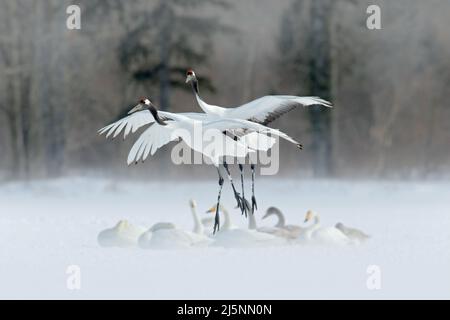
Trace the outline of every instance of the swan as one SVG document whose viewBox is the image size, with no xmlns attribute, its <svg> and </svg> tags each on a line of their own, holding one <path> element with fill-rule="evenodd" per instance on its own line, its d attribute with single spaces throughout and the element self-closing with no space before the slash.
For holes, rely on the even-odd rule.
<svg viewBox="0 0 450 320">
<path fill-rule="evenodd" d="M 240 119 L 218 119 L 205 114 L 187 113 L 174 113 L 158 111 L 148 98 L 144 98 L 130 111 L 130 115 L 111 124 L 99 130 L 99 134 L 104 134 L 108 137 L 112 134 L 114 138 L 123 130 L 125 130 L 124 137 L 128 135 L 130 131 L 134 132 L 138 128 L 147 124 L 153 124 L 142 133 L 129 152 L 127 164 L 136 163 L 147 158 L 149 154 L 153 155 L 160 147 L 174 140 L 181 139 L 193 150 L 198 151 L 216 167 L 219 175 L 219 191 L 217 205 L 219 207 L 221 192 L 224 181 L 220 172 L 220 160 L 228 156 L 235 158 L 244 158 L 248 153 L 255 152 L 251 147 L 220 133 L 230 131 L 240 133 L 244 130 L 262 136 L 270 135 L 277 136 L 297 145 L 301 146 L 298 142 L 279 130 L 275 130 L 260 124 Z M 211 143 L 211 137 L 206 137 L 202 134 L 200 139 L 191 139 L 198 134 L 198 125 L 203 130 L 217 130 L 221 139 L 214 139 L 213 148 L 208 147 Z M 242 211 L 245 203 L 235 189 L 227 165 L 223 161 L 223 166 L 227 172 L 228 178 L 232 185 L 235 197 Z M 214 233 L 219 225 L 219 215 L 216 214 Z"/>
<path fill-rule="evenodd" d="M 358 229 L 345 226 L 344 224 L 339 222 L 335 226 L 335 227 L 348 237 L 351 240 L 357 243 L 362 243 L 366 241 L 366 240 L 370 238 L 370 236 L 366 234 L 362 231 Z"/>
<path fill-rule="evenodd" d="M 135 226 L 130 223 L 126 220 L 121 220 L 112 228 L 106 229 L 100 232 L 97 237 L 97 240 L 100 246 L 105 247 L 127 247 L 136 246 L 138 242 L 138 238 L 145 232 L 145 228 L 139 226 Z"/>
<path fill-rule="evenodd" d="M 196 210 L 197 205 L 195 200 L 191 199 L 189 202 L 190 207 L 192 216 L 194 222 L 194 226 L 192 232 L 195 234 L 202 235 L 205 233 L 204 226 L 197 213 Z"/>
<path fill-rule="evenodd" d="M 228 248 L 233 247 L 251 247 L 270 246 L 283 244 L 285 243 L 284 239 L 275 236 L 267 233 L 260 232 L 256 230 L 241 229 L 232 224 L 230 214 L 221 204 L 220 209 L 224 217 L 224 222 L 221 228 L 213 237 L 214 241 L 211 246 Z M 215 213 L 217 208 L 213 205 L 206 213 Z"/>
<path fill-rule="evenodd" d="M 192 246 L 193 242 L 191 238 L 187 233 L 182 230 L 178 229 L 173 223 L 166 222 L 163 222 L 155 224 L 139 237 L 138 242 L 140 248 L 145 249 L 177 249 L 188 248 Z"/>
<path fill-rule="evenodd" d="M 143 249 L 184 249 L 209 245 L 213 240 L 204 235 L 201 235 L 180 229 L 175 224 L 168 222 L 161 222 L 154 225 L 141 235 L 138 240 L 139 247 Z"/>
<path fill-rule="evenodd" d="M 320 219 L 319 215 L 311 210 L 308 210 L 306 214 L 304 222 L 306 223 L 312 219 L 314 220 L 312 225 L 308 226 L 303 233 L 299 236 L 299 241 L 303 243 L 307 243 L 331 245 L 346 245 L 351 244 L 350 239 L 338 229 L 334 227 L 321 227 L 320 223 Z"/>
<path fill-rule="evenodd" d="M 251 212 L 248 216 L 248 229 L 251 230 L 255 230 L 259 232 L 270 234 L 275 236 L 284 238 L 289 239 L 293 239 L 293 237 L 288 230 L 280 228 L 274 227 L 268 227 L 262 226 L 264 227 L 258 227 L 257 224 L 255 216 L 253 212 Z"/>
<path fill-rule="evenodd" d="M 208 104 L 200 97 L 198 80 L 193 69 L 188 69 L 186 73 L 186 83 L 190 83 L 194 95 L 199 106 L 204 112 L 212 117 L 221 118 L 228 118 L 248 120 L 266 125 L 278 118 L 282 115 L 298 107 L 315 106 L 320 105 L 326 107 L 332 107 L 331 103 L 318 97 L 303 97 L 283 95 L 274 95 L 264 96 L 237 107 L 227 108 Z M 252 213 L 257 207 L 254 191 L 255 166 L 251 162 L 252 180 Z M 239 166 L 241 177 L 242 193 L 244 196 L 243 183 L 243 167 L 241 163 Z"/>
<path fill-rule="evenodd" d="M 159 248 L 160 249 L 167 249 L 188 248 L 194 246 L 208 246 L 213 240 L 206 235 L 204 228 L 196 211 L 196 202 L 192 198 L 189 202 L 194 223 L 194 226 L 192 232 L 187 231 L 177 228 L 175 224 L 168 222 L 160 222 L 155 224 L 144 233 L 140 237 L 138 241 L 140 248 L 145 249 Z"/>
<path fill-rule="evenodd" d="M 306 229 L 296 225 L 286 225 L 285 218 L 283 214 L 278 208 L 274 207 L 269 207 L 266 211 L 265 215 L 261 219 L 265 219 L 271 216 L 276 216 L 278 220 L 274 227 L 275 230 L 279 230 L 278 232 L 286 234 L 286 238 L 287 237 L 291 239 L 295 239 L 298 238 L 301 234 Z"/>
<path fill-rule="evenodd" d="M 195 200 L 191 199 L 189 202 L 193 219 L 194 223 L 194 226 L 192 232 L 195 234 L 201 235 L 205 235 L 209 236 L 210 232 L 205 229 L 211 229 L 214 225 L 214 217 L 210 217 L 200 218 L 197 213 L 196 208 L 197 210 L 197 204 Z"/>
</svg>

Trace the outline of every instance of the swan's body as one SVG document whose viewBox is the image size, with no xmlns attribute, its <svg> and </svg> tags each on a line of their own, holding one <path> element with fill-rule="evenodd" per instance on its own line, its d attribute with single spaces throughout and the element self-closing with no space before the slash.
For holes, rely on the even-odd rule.
<svg viewBox="0 0 450 320">
<path fill-rule="evenodd" d="M 185 231 L 176 227 L 173 223 L 159 223 L 154 225 L 144 233 L 141 236 L 138 241 L 140 249 L 184 249 L 196 246 L 203 246 L 209 243 L 208 239 L 204 236 Z"/>
<path fill-rule="evenodd" d="M 370 236 L 366 234 L 362 231 L 358 229 L 345 226 L 343 223 L 338 223 L 334 226 L 348 237 L 351 240 L 357 243 L 362 243 L 366 241 L 366 240 L 370 238 Z"/>
<path fill-rule="evenodd" d="M 272 235 L 254 230 L 242 229 L 237 227 L 232 224 L 230 215 L 225 208 L 221 207 L 221 211 L 224 217 L 224 222 L 219 232 L 214 235 L 212 246 L 225 247 L 255 247 L 277 245 L 285 243 L 283 239 Z M 207 211 L 211 212 L 215 211 L 215 207 L 214 207 Z"/>
<path fill-rule="evenodd" d="M 179 249 L 188 248 L 192 245 L 192 241 L 190 237 L 183 230 L 177 229 L 175 225 L 171 223 L 159 223 L 154 225 L 143 234 L 141 236 L 139 239 L 139 247 L 143 249 Z"/>
<path fill-rule="evenodd" d="M 103 230 L 99 234 L 97 238 L 99 245 L 103 247 L 129 247 L 136 246 L 138 242 L 138 238 L 145 232 L 145 228 L 139 226 L 135 226 L 131 224 L 126 220 L 121 220 L 112 228 Z"/>
<path fill-rule="evenodd" d="M 269 228 L 275 233 L 281 236 L 291 239 L 295 239 L 299 237 L 306 229 L 299 226 L 290 224 L 286 226 L 285 218 L 282 212 L 278 208 L 274 207 L 269 207 L 266 212 L 262 219 L 265 219 L 271 216 L 277 217 L 277 222 L 273 228 Z"/>
<path fill-rule="evenodd" d="M 206 236 L 204 228 L 196 211 L 196 204 L 194 200 L 190 200 L 190 204 L 191 212 L 194 223 L 194 227 L 192 232 L 186 231 L 178 228 L 173 223 L 161 222 L 155 224 L 139 238 L 139 246 L 144 249 L 172 249 L 189 248 L 195 246 L 208 246 L 213 240 Z"/>
<path fill-rule="evenodd" d="M 307 243 L 327 245 L 346 245 L 351 244 L 350 239 L 338 229 L 334 227 L 321 227 L 320 223 L 320 219 L 319 215 L 309 210 L 306 215 L 305 222 L 313 219 L 313 224 L 307 227 L 304 231 L 299 238 L 299 242 Z"/>
</svg>

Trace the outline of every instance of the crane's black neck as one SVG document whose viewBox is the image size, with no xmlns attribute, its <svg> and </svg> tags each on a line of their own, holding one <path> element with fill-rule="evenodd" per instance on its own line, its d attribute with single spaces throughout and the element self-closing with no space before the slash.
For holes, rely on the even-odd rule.
<svg viewBox="0 0 450 320">
<path fill-rule="evenodd" d="M 191 86 L 194 93 L 195 94 L 199 95 L 198 81 L 195 77 L 195 79 L 191 81 Z"/>
<path fill-rule="evenodd" d="M 158 113 L 156 109 L 153 105 L 150 105 L 148 108 L 156 122 L 160 125 L 164 126 L 168 124 L 166 123 L 160 118 Z"/>
</svg>

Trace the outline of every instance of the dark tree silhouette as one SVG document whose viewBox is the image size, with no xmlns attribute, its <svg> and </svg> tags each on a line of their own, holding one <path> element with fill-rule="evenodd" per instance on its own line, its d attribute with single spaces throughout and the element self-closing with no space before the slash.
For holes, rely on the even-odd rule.
<svg viewBox="0 0 450 320">
<path fill-rule="evenodd" d="M 226 32 L 232 29 L 221 24 L 214 18 L 189 15 L 183 9 L 205 5 L 213 5 L 228 8 L 227 2 L 221 1 L 190 0 L 186 1 L 176 0 L 165 0 L 159 2 L 152 10 L 143 12 L 137 17 L 136 22 L 122 40 L 119 49 L 119 56 L 121 65 L 135 83 L 143 85 L 149 88 L 159 86 L 159 104 L 162 111 L 170 108 L 170 97 L 172 88 L 190 89 L 184 84 L 184 75 L 187 68 L 200 64 L 207 64 L 209 56 L 212 52 L 211 36 L 216 32 L 222 31 Z M 203 78 L 202 82 L 205 89 L 213 89 L 208 79 Z"/>
</svg>

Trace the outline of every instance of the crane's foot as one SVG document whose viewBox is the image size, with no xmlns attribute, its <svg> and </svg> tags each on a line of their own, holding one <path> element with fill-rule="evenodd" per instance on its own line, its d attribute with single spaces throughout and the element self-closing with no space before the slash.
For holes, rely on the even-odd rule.
<svg viewBox="0 0 450 320">
<path fill-rule="evenodd" d="M 257 210 L 257 204 L 255 196 L 253 194 L 252 199 L 252 213 L 256 212 L 254 211 Z"/>
<path fill-rule="evenodd" d="M 215 232 L 218 231 L 219 231 L 220 227 L 220 219 L 219 210 L 218 212 L 219 208 L 217 205 L 217 207 L 215 216 L 214 227 L 213 234 L 217 233 Z"/>
<path fill-rule="evenodd" d="M 236 191 L 234 191 L 234 196 L 237 204 L 235 208 L 240 208 L 238 209 L 242 210 L 242 199 L 240 195 L 241 194 Z"/>
<path fill-rule="evenodd" d="M 246 200 L 248 199 L 242 198 L 242 203 L 243 207 L 242 214 L 245 214 L 245 217 L 247 217 L 249 212 L 250 212 L 251 208 L 250 203 Z"/>
</svg>

